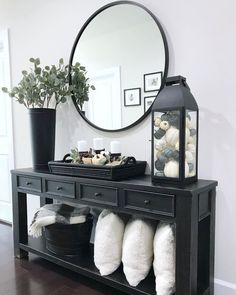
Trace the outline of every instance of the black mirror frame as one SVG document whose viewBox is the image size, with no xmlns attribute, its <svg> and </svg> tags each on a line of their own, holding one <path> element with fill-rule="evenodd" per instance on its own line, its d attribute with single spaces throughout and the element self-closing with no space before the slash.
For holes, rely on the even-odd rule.
<svg viewBox="0 0 236 295">
<path fill-rule="evenodd" d="M 96 12 L 92 14 L 84 24 L 80 30 L 73 45 L 72 50 L 70 55 L 69 64 L 71 67 L 73 60 L 74 54 L 78 43 L 84 31 L 90 22 L 99 14 L 106 9 L 110 8 L 110 7 L 123 4 L 128 4 L 132 5 L 137 6 L 145 10 L 153 19 L 157 25 L 160 31 L 163 40 L 165 53 L 165 64 L 163 77 L 161 85 L 160 90 L 164 87 L 165 81 L 167 77 L 169 64 L 169 51 L 166 37 L 163 29 L 160 23 L 154 14 L 142 4 L 132 1 L 124 0 L 126 1 L 116 1 L 108 4 L 99 8 Z M 151 111 L 151 107 L 137 120 L 133 123 L 123 128 L 117 129 L 105 129 L 98 126 L 94 124 L 89 120 L 87 119 L 76 103 L 76 99 L 75 99 L 72 94 L 72 99 L 75 106 L 77 110 L 84 120 L 91 126 L 101 131 L 110 132 L 118 132 L 127 130 L 137 125 L 142 121 L 149 115 Z M 69 80 L 71 84 L 71 77 L 69 77 Z"/>
</svg>

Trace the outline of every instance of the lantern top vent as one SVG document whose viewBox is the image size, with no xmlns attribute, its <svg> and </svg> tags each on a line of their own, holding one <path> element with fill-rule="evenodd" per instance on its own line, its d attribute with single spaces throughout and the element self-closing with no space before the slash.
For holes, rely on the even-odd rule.
<svg viewBox="0 0 236 295">
<path fill-rule="evenodd" d="M 174 76 L 166 79 L 165 85 L 161 92 L 158 95 L 152 106 L 152 110 L 164 110 L 172 108 L 172 109 L 177 108 L 184 108 L 190 110 L 198 110 L 198 106 L 196 101 L 194 97 L 190 91 L 190 89 L 186 81 L 186 78 L 182 76 Z"/>
</svg>

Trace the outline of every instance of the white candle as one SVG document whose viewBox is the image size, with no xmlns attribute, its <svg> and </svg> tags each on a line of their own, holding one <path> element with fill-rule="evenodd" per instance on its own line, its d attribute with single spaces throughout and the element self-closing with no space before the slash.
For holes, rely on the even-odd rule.
<svg viewBox="0 0 236 295">
<path fill-rule="evenodd" d="M 94 138 L 93 141 L 93 146 L 94 150 L 103 150 L 104 148 L 103 138 Z"/>
<path fill-rule="evenodd" d="M 77 145 L 79 153 L 80 152 L 87 152 L 88 150 L 88 146 L 87 141 L 83 140 L 79 140 L 81 141 L 78 141 Z"/>
<path fill-rule="evenodd" d="M 113 154 L 117 154 L 121 153 L 121 145 L 120 141 L 112 141 L 110 145 L 110 152 Z"/>
</svg>

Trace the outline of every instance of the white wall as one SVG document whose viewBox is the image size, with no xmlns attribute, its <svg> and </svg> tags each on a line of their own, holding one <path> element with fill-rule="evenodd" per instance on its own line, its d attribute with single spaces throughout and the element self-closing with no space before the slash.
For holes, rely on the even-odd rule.
<svg viewBox="0 0 236 295">
<path fill-rule="evenodd" d="M 234 192 L 235 172 L 236 129 L 235 116 L 235 103 L 236 99 L 235 90 L 236 42 L 235 34 L 236 20 L 235 16 L 236 4 L 235 0 L 203 0 L 195 1 L 191 0 L 167 1 L 153 0 L 140 0 L 140 2 L 152 10 L 162 23 L 167 35 L 170 51 L 170 66 L 169 75 L 181 74 L 187 77 L 190 86 L 199 104 L 201 113 L 200 126 L 200 141 L 199 172 L 200 178 L 217 179 L 219 183 L 217 198 L 216 244 L 216 267 L 217 289 L 216 295 L 227 294 L 226 288 L 223 292 L 222 281 L 228 282 L 229 294 L 236 294 L 236 256 L 235 251 L 236 245 L 235 220 L 236 197 Z M 28 67 L 28 58 L 32 56 L 39 56 L 44 63 L 55 63 L 61 56 L 68 60 L 72 44 L 79 29 L 89 16 L 102 5 L 110 2 L 103 0 L 69 0 L 43 0 L 39 1 L 33 0 L 0 0 L 0 26 L 9 26 L 10 32 L 13 84 L 18 82 L 21 70 Z M 57 158 L 61 158 L 78 139 L 86 136 L 92 142 L 92 137 L 101 136 L 107 139 L 107 145 L 112 138 L 118 138 L 122 141 L 124 154 L 134 155 L 139 159 L 144 159 L 150 161 L 150 117 L 138 126 L 124 133 L 103 133 L 89 127 L 79 116 L 72 105 L 68 105 L 58 110 L 57 119 L 57 131 L 56 150 Z M 31 165 L 28 117 L 26 109 L 14 103 L 14 134 L 16 167 L 25 167 Z"/>
</svg>

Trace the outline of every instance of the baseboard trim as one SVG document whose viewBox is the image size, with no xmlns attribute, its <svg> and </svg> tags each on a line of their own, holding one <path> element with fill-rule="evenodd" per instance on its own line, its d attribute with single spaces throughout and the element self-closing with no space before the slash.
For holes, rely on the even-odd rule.
<svg viewBox="0 0 236 295">
<path fill-rule="evenodd" d="M 214 280 L 215 284 L 215 295 L 236 295 L 236 284 L 230 283 L 229 282 L 218 279 L 216 279 Z"/>
</svg>

